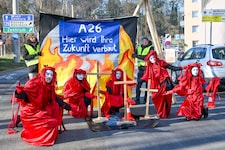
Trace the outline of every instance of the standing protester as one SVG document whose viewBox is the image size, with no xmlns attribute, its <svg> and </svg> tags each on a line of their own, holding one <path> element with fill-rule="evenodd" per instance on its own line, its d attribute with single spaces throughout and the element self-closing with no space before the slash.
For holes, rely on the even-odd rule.
<svg viewBox="0 0 225 150">
<path fill-rule="evenodd" d="M 143 75 L 145 71 L 147 63 L 146 65 L 146 61 L 145 63 L 144 59 L 148 53 L 152 50 L 154 50 L 154 46 L 153 48 L 152 43 L 147 37 L 142 37 L 141 41 L 142 41 L 140 46 L 138 46 L 138 47 L 135 51 L 135 52 L 132 56 L 133 58 L 137 58 L 138 68 L 137 84 L 136 89 L 136 104 L 139 104 L 140 102 L 140 96 L 141 92 L 140 89 L 142 86 L 142 85 L 145 81 L 144 82 L 141 78 Z M 145 92 L 144 100 L 146 103 L 147 92 Z M 146 86 L 147 88 L 147 85 L 145 82 Z"/>
<path fill-rule="evenodd" d="M 86 77 L 86 71 L 82 69 L 75 69 L 72 77 L 67 81 L 66 82 L 63 89 L 63 94 L 67 101 L 70 105 L 71 106 L 73 111 L 69 111 L 69 114 L 74 117 L 79 118 L 84 118 L 88 117 L 87 109 L 89 105 L 90 105 L 93 98 L 95 98 L 95 95 L 91 94 L 90 91 L 91 90 L 90 85 L 87 80 Z"/>
<path fill-rule="evenodd" d="M 145 60 L 147 63 L 146 71 L 145 72 L 142 78 L 142 80 L 146 81 L 147 83 L 150 78 L 150 88 L 153 89 L 158 89 L 158 92 L 153 92 L 152 95 L 152 100 L 156 108 L 158 116 L 163 119 L 169 117 L 171 108 L 172 98 L 172 94 L 164 95 L 165 92 L 172 89 L 173 87 L 172 81 L 167 70 L 168 69 L 175 70 L 173 71 L 182 70 L 182 68 L 181 67 L 177 67 L 170 65 L 166 62 L 165 61 L 158 58 L 157 55 L 156 51 L 152 51 L 146 56 Z"/>
<path fill-rule="evenodd" d="M 44 67 L 41 71 L 37 76 L 32 79 L 28 80 L 28 82 L 23 86 L 18 85 L 16 88 L 15 95 L 17 101 L 22 107 L 20 113 L 20 117 L 23 127 L 23 129 L 21 133 L 21 137 L 26 143 L 37 146 L 50 146 L 54 144 L 57 138 L 59 133 L 57 128 L 62 125 L 62 116 L 63 114 L 62 109 L 71 110 L 71 107 L 60 98 L 56 95 L 55 91 L 56 79 L 56 73 L 54 68 L 50 67 Z M 13 127 L 11 123 L 8 128 Z M 13 133 L 8 133 L 11 134 Z"/>
<path fill-rule="evenodd" d="M 28 69 L 28 73 L 29 79 L 31 79 L 35 77 L 38 73 L 38 56 L 41 56 L 40 47 L 40 45 L 36 36 L 34 33 L 27 33 L 25 36 L 26 43 L 25 41 L 24 48 L 22 50 L 23 58 L 25 61 L 26 65 Z"/>
</svg>

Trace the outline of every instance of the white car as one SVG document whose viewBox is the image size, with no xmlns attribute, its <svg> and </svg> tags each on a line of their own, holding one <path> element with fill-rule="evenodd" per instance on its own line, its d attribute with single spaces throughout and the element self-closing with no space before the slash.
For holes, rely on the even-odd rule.
<svg viewBox="0 0 225 150">
<path fill-rule="evenodd" d="M 198 62 L 202 64 L 201 70 L 202 69 L 204 77 L 208 83 L 212 77 L 217 77 L 221 78 L 221 82 L 220 84 L 221 86 L 225 86 L 225 45 L 216 45 L 206 44 L 204 45 L 198 45 L 188 50 L 174 63 L 172 64 L 175 66 L 188 66 L 186 65 L 196 62 Z M 180 75 L 180 71 L 175 71 L 177 72 L 172 71 L 171 74 L 172 79 L 174 83 L 178 83 L 178 76 Z"/>
</svg>

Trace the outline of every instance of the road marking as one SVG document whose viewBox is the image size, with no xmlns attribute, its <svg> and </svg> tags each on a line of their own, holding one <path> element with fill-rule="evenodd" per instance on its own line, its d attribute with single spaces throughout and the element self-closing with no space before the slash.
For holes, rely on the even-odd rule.
<svg viewBox="0 0 225 150">
<path fill-rule="evenodd" d="M 0 79 L 13 80 L 15 75 L 17 75 L 15 73 L 11 73 L 11 74 L 0 76 Z"/>
</svg>

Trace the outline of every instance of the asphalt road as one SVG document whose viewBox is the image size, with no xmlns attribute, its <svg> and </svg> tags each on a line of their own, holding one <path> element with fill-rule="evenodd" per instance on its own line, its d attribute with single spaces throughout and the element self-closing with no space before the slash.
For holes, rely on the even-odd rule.
<svg viewBox="0 0 225 150">
<path fill-rule="evenodd" d="M 136 129 L 132 129 L 130 128 L 126 129 L 95 132 L 91 131 L 84 119 L 77 119 L 73 118 L 64 111 L 64 123 L 67 130 L 61 134 L 60 133 L 55 145 L 48 147 L 37 147 L 29 145 L 23 142 L 20 137 L 20 131 L 16 134 L 10 135 L 7 134 L 7 127 L 10 121 L 12 113 L 10 100 L 15 83 L 5 83 L 3 84 L 1 79 L 0 88 L 4 90 L 4 85 L 8 85 L 5 92 L 4 91 L 0 92 L 0 149 L 3 150 L 33 150 L 31 149 L 40 150 L 81 150 L 143 150 L 147 149 L 156 150 L 224 150 L 225 146 L 225 94 L 220 94 L 221 99 L 216 98 L 216 109 L 209 109 L 209 116 L 207 119 L 203 119 L 199 121 L 185 121 L 184 117 L 176 117 L 176 113 L 183 100 L 183 97 L 175 96 L 177 100 L 177 103 L 172 105 L 171 117 L 167 119 L 161 119 L 159 124 L 156 128 Z M 145 105 L 136 105 L 131 108 L 132 113 L 137 114 L 145 114 Z M 150 115 L 155 113 L 154 107 L 151 103 L 150 108 Z M 23 127 L 19 126 L 16 130 L 21 131 Z M 0 73 L 0 77 L 2 80 L 2 73 Z M 206 98 L 204 102 L 208 102 Z M 16 78 L 14 81 L 18 81 Z"/>
</svg>

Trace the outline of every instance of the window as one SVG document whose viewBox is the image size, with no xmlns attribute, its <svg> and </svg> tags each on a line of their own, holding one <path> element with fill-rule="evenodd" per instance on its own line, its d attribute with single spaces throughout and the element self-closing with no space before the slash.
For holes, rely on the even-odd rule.
<svg viewBox="0 0 225 150">
<path fill-rule="evenodd" d="M 192 0 L 192 3 L 197 2 L 199 1 L 197 0 Z"/>
<path fill-rule="evenodd" d="M 212 49 L 213 58 L 218 59 L 225 60 L 225 48 L 219 48 L 215 49 Z"/>
<path fill-rule="evenodd" d="M 195 59 L 201 59 L 205 57 L 206 52 L 206 48 L 194 48 L 193 54 L 192 58 Z"/>
<path fill-rule="evenodd" d="M 193 53 L 193 49 L 191 49 L 187 51 L 183 56 L 183 60 L 187 60 L 191 59 L 192 53 Z"/>
<path fill-rule="evenodd" d="M 198 17 L 198 11 L 192 11 L 192 18 L 194 18 Z"/>
<path fill-rule="evenodd" d="M 199 26 L 192 26 L 192 32 L 198 32 L 198 30 Z"/>
</svg>

